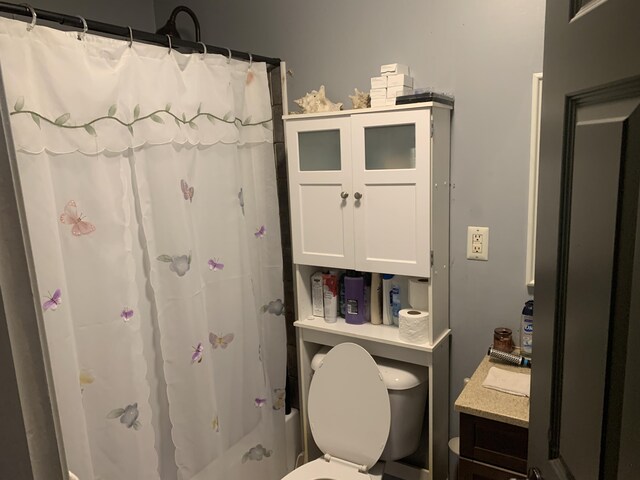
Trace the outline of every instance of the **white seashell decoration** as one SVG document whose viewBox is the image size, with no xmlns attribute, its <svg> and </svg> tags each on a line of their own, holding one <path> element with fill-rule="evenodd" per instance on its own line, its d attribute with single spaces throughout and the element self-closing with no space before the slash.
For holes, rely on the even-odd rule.
<svg viewBox="0 0 640 480">
<path fill-rule="evenodd" d="M 355 87 L 355 94 L 349 96 L 352 102 L 354 109 L 361 109 L 370 107 L 370 96 L 368 92 L 361 92 Z"/>
<path fill-rule="evenodd" d="M 325 89 L 324 85 L 321 85 L 318 91 L 314 90 L 308 93 L 303 97 L 293 101 L 302 109 L 302 113 L 311 113 L 335 111 L 341 110 L 343 105 L 342 103 L 334 103 L 326 98 Z"/>
</svg>

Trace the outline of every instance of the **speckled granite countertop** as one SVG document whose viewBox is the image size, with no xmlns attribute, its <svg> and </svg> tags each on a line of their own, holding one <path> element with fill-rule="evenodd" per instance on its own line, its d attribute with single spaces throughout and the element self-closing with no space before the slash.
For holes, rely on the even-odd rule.
<svg viewBox="0 0 640 480">
<path fill-rule="evenodd" d="M 529 413 L 530 399 L 501 392 L 483 387 L 482 383 L 491 367 L 495 366 L 508 371 L 531 374 L 531 369 L 507 364 L 498 360 L 485 356 L 469 381 L 455 402 L 455 411 L 527 428 L 529 424 Z"/>
</svg>

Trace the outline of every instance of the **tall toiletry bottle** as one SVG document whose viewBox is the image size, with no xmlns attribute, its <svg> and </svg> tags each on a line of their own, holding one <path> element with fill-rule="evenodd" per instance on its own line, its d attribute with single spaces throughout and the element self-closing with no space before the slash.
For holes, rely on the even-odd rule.
<svg viewBox="0 0 640 480">
<path fill-rule="evenodd" d="M 364 278 L 360 272 L 348 271 L 344 279 L 345 287 L 345 322 L 351 324 L 361 324 L 365 323 L 364 293 L 365 287 L 365 283 Z"/>
<path fill-rule="evenodd" d="M 534 300 L 530 300 L 526 302 L 522 312 L 520 339 L 520 343 L 521 355 L 530 357 L 532 354 L 533 320 Z"/>
<path fill-rule="evenodd" d="M 378 273 L 373 273 L 372 276 L 370 291 L 371 301 L 370 300 L 371 322 L 373 324 L 381 324 L 382 322 L 381 298 L 382 292 L 381 275 Z"/>
<path fill-rule="evenodd" d="M 339 306 L 338 304 L 339 311 L 339 315 L 344 318 L 346 318 L 345 309 L 345 286 L 344 282 L 345 274 L 346 273 L 342 272 L 339 278 Z"/>
<path fill-rule="evenodd" d="M 338 278 L 337 273 L 332 271 L 328 273 L 323 274 L 323 304 L 325 321 L 329 323 L 334 323 L 337 321 L 338 301 Z"/>
<path fill-rule="evenodd" d="M 363 276 L 364 276 L 364 302 L 365 322 L 371 322 L 371 292 L 372 274 L 366 271 Z"/>
<path fill-rule="evenodd" d="M 324 317 L 323 294 L 323 276 L 322 272 L 318 271 L 311 276 L 312 304 L 312 315 L 318 317 Z"/>
<path fill-rule="evenodd" d="M 401 286 L 398 277 L 394 275 L 391 285 L 390 295 L 390 299 L 392 319 L 392 323 L 397 326 L 399 325 L 399 312 L 402 308 L 401 295 Z"/>
<path fill-rule="evenodd" d="M 393 318 L 391 306 L 391 291 L 394 275 L 390 274 L 383 274 L 382 277 L 382 323 L 385 325 L 392 325 L 393 321 L 392 318 Z"/>
</svg>

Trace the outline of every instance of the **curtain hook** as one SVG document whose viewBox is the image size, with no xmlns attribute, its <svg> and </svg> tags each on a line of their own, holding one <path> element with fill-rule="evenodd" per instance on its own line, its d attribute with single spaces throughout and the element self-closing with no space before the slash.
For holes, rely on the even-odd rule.
<svg viewBox="0 0 640 480">
<path fill-rule="evenodd" d="M 232 58 L 232 54 L 231 49 L 228 48 L 228 47 L 224 47 L 227 49 L 228 53 L 227 64 L 229 64 L 230 63 Z"/>
<path fill-rule="evenodd" d="M 133 36 L 132 28 L 129 26 L 127 26 L 127 27 L 129 31 L 129 48 L 132 48 L 133 42 L 134 41 Z"/>
<path fill-rule="evenodd" d="M 252 54 L 250 53 L 248 53 L 249 57 L 249 65 L 248 69 L 251 69 L 253 61 L 252 56 Z"/>
<path fill-rule="evenodd" d="M 22 3 L 21 5 L 27 8 L 30 12 L 32 16 L 32 20 L 30 24 L 26 27 L 27 31 L 31 31 L 36 25 L 37 17 L 35 10 L 31 5 L 26 3 Z"/>
<path fill-rule="evenodd" d="M 83 29 L 83 31 L 82 32 L 78 32 L 77 37 L 80 41 L 84 40 L 84 38 L 88 30 L 88 26 L 86 20 L 81 16 L 75 16 L 78 18 L 82 21 Z"/>
<path fill-rule="evenodd" d="M 172 46 L 171 37 L 169 34 L 166 34 L 167 38 L 168 38 L 169 50 L 168 54 L 170 55 L 172 50 Z"/>
<path fill-rule="evenodd" d="M 201 42 L 196 42 L 202 45 L 203 47 L 202 59 L 204 60 L 204 59 L 207 54 L 207 48 L 205 43 L 200 41 Z"/>
</svg>

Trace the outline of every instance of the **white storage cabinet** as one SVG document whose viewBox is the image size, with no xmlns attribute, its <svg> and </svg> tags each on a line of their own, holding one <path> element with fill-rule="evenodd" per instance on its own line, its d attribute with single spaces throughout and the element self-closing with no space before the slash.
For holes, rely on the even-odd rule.
<svg viewBox="0 0 640 480">
<path fill-rule="evenodd" d="M 451 107 L 433 102 L 419 104 L 324 113 L 284 116 L 288 163 L 293 256 L 295 273 L 296 327 L 298 341 L 301 412 L 305 460 L 316 458 L 320 453 L 312 439 L 307 417 L 307 398 L 312 375 L 310 361 L 322 346 L 333 346 L 347 341 L 359 344 L 373 355 L 421 365 L 429 370 L 429 389 L 421 447 L 407 462 L 391 462 L 386 472 L 399 478 L 415 480 L 445 480 L 447 473 L 448 456 L 449 326 L 449 153 Z M 432 344 L 413 344 L 400 339 L 397 327 L 382 325 L 349 325 L 341 318 L 334 324 L 312 316 L 310 276 L 316 271 L 330 268 L 342 270 L 348 269 L 430 278 L 429 298 L 432 338 Z"/>
<path fill-rule="evenodd" d="M 359 111 L 339 112 L 318 118 L 311 115 L 286 116 L 286 131 L 291 203 L 293 262 L 301 264 L 418 276 L 428 275 L 431 249 L 430 237 L 431 187 L 431 132 L 432 106 L 363 113 Z"/>
</svg>

